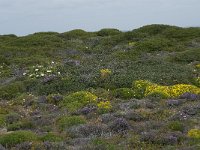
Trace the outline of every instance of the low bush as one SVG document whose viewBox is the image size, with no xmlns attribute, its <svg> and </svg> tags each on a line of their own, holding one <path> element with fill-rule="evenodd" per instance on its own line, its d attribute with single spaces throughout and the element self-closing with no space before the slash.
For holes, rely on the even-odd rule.
<svg viewBox="0 0 200 150">
<path fill-rule="evenodd" d="M 59 118 L 57 123 L 61 131 L 62 130 L 63 130 L 67 128 L 71 128 L 70 127 L 82 124 L 85 124 L 86 122 L 86 121 L 83 117 L 79 116 L 62 116 L 64 117 Z"/>
<path fill-rule="evenodd" d="M 117 98 L 127 99 L 131 99 L 131 98 L 135 97 L 135 94 L 133 90 L 129 88 L 121 88 L 114 90 L 112 93 L 113 96 Z"/>
<path fill-rule="evenodd" d="M 148 81 L 140 80 L 139 81 L 135 81 L 133 84 L 133 88 L 135 92 L 136 97 L 139 98 L 150 96 L 153 94 L 158 93 L 162 94 L 163 98 L 174 98 L 179 97 L 185 93 L 189 92 L 190 93 L 196 94 L 200 94 L 200 88 L 197 87 L 192 85 L 182 84 L 178 84 L 170 86 L 164 86 L 152 83 Z"/>
<path fill-rule="evenodd" d="M 123 33 L 117 29 L 112 29 L 106 28 L 108 29 L 102 29 L 99 31 L 97 33 L 98 36 L 110 36 L 117 35 L 121 33 Z"/>
<path fill-rule="evenodd" d="M 78 91 L 80 92 L 76 92 L 69 95 L 63 98 L 65 99 L 63 100 L 60 105 L 63 107 L 65 107 L 70 111 L 75 111 L 80 108 L 87 105 L 88 104 L 96 103 L 97 101 L 97 96 L 96 96 L 89 92 L 85 91 Z"/>
<path fill-rule="evenodd" d="M 25 87 L 23 83 L 21 82 L 16 82 L 8 85 L 2 86 L 0 88 L 0 95 L 1 95 L 0 99 L 10 100 L 10 99 L 14 98 L 18 95 L 24 92 L 25 92 Z"/>
<path fill-rule="evenodd" d="M 174 122 L 169 122 L 168 127 L 170 130 L 175 131 L 179 131 L 183 132 L 184 131 L 184 127 L 183 123 L 182 123 L 179 121 L 172 121 Z"/>
<path fill-rule="evenodd" d="M 109 102 L 111 101 L 102 101 L 97 104 L 98 110 L 100 113 L 106 113 L 110 111 L 111 111 L 112 107 L 111 103 Z"/>
<path fill-rule="evenodd" d="M 0 127 L 1 127 L 5 126 L 6 122 L 5 121 L 5 115 L 0 114 Z"/>
<path fill-rule="evenodd" d="M 63 140 L 63 138 L 53 133 L 48 133 L 45 135 L 40 137 L 39 139 L 44 142 L 48 141 L 49 142 L 59 142 Z"/>
<path fill-rule="evenodd" d="M 14 131 L 16 132 L 7 133 L 9 134 L 4 134 L 0 136 L 0 144 L 1 144 L 6 147 L 11 147 L 17 144 L 23 143 L 24 142 L 29 141 L 29 142 L 37 140 L 37 138 L 36 134 L 30 131 Z"/>
<path fill-rule="evenodd" d="M 188 136 L 192 138 L 195 138 L 200 139 L 200 130 L 198 129 L 192 129 L 188 131 Z"/>
<path fill-rule="evenodd" d="M 32 122 L 25 120 L 23 121 L 22 121 L 11 124 L 8 125 L 7 128 L 8 131 L 13 131 L 27 129 L 31 129 L 33 126 Z"/>
</svg>

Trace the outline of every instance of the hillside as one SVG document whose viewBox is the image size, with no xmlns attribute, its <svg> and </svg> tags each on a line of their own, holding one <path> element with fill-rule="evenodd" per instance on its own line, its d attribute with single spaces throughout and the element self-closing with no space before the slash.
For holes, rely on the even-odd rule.
<svg viewBox="0 0 200 150">
<path fill-rule="evenodd" d="M 169 25 L 148 25 L 128 32 L 122 32 L 116 29 L 105 29 L 95 32 L 87 32 L 80 29 L 69 31 L 64 33 L 48 32 L 36 33 L 21 37 L 14 35 L 0 35 L 0 149 L 24 150 L 35 149 L 45 150 L 84 149 L 98 150 L 137 149 L 153 150 L 158 149 L 169 150 L 195 150 L 200 149 L 200 27 L 183 28 Z"/>
</svg>

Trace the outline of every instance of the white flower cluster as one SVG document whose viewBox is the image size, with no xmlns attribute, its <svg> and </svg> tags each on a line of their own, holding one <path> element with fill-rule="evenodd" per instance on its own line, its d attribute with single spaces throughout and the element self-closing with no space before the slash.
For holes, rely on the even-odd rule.
<svg viewBox="0 0 200 150">
<path fill-rule="evenodd" d="M 61 75 L 61 72 L 57 72 L 56 69 L 55 63 L 56 64 L 54 61 L 51 61 L 48 66 L 38 65 L 33 66 L 26 70 L 23 74 L 23 76 L 27 76 L 31 78 L 38 78 L 43 77 L 45 76 L 54 74 Z"/>
</svg>

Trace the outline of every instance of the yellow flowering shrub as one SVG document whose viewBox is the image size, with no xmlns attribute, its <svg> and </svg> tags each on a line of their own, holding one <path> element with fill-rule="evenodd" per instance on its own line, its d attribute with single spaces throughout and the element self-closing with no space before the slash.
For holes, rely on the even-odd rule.
<svg viewBox="0 0 200 150">
<path fill-rule="evenodd" d="M 198 69 L 200 69 L 200 64 L 197 64 L 196 67 Z"/>
<path fill-rule="evenodd" d="M 170 87 L 170 96 L 173 97 L 177 97 L 187 92 L 189 92 L 195 94 L 200 94 L 200 88 L 197 87 L 192 85 L 182 84 L 178 84 Z"/>
<path fill-rule="evenodd" d="M 138 80 L 134 82 L 133 83 L 134 96 L 135 98 L 139 98 L 139 99 L 144 97 L 145 96 L 145 92 L 147 88 L 148 87 L 156 85 L 146 80 Z"/>
<path fill-rule="evenodd" d="M 188 131 L 188 136 L 192 138 L 200 138 L 200 129 L 192 129 Z"/>
<path fill-rule="evenodd" d="M 99 98 L 95 95 L 89 92 L 85 91 L 78 91 L 80 92 L 76 92 L 69 95 L 65 97 L 64 98 L 62 102 L 61 101 L 61 106 L 65 106 L 69 111 L 74 111 L 88 104 L 92 103 L 96 104 L 97 102 L 97 98 Z"/>
<path fill-rule="evenodd" d="M 112 109 L 112 105 L 111 105 L 110 101 L 102 101 L 97 104 L 97 105 L 100 112 L 104 113 L 110 111 Z"/>
<path fill-rule="evenodd" d="M 159 93 L 165 95 L 166 98 L 173 98 L 178 97 L 187 92 L 189 92 L 195 94 L 200 94 L 200 88 L 197 87 L 193 85 L 182 84 L 178 84 L 171 86 L 164 86 L 152 83 L 148 81 L 142 80 L 137 80 L 139 81 L 135 81 L 133 85 L 133 88 L 135 92 L 135 97 L 137 98 L 141 98 L 146 97 L 155 93 Z"/>
<path fill-rule="evenodd" d="M 104 79 L 111 75 L 112 71 L 109 69 L 101 69 L 100 72 L 101 74 L 101 78 Z"/>
</svg>

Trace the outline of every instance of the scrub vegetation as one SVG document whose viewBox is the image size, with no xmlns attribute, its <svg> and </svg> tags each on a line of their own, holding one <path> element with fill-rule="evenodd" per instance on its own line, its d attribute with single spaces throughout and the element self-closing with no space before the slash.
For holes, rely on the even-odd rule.
<svg viewBox="0 0 200 150">
<path fill-rule="evenodd" d="M 70 149 L 79 150 L 112 150 L 125 149 L 148 150 L 161 149 L 165 150 L 200 149 L 200 27 L 183 28 L 167 25 L 148 25 L 131 31 L 123 32 L 116 29 L 105 29 L 95 32 L 89 32 L 79 29 L 63 33 L 49 32 L 42 32 L 20 37 L 13 35 L 0 35 L 0 149 L 23 150 L 31 150 L 35 149 L 46 150 L 66 150 Z"/>
</svg>

